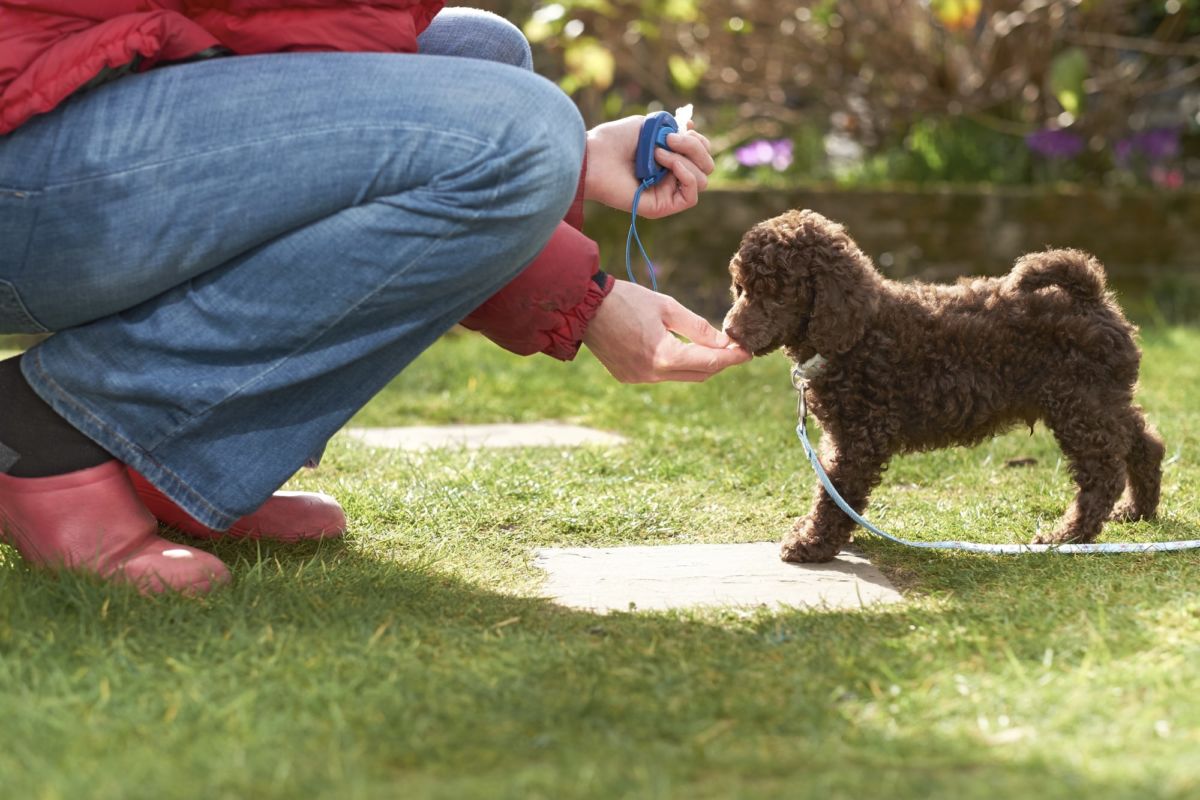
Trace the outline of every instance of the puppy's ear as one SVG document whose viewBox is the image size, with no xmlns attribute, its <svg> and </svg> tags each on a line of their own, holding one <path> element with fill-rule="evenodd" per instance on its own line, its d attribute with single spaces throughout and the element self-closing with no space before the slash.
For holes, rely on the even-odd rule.
<svg viewBox="0 0 1200 800">
<path fill-rule="evenodd" d="M 827 356 L 840 354 L 848 350 L 862 338 L 878 307 L 879 299 L 879 277 L 864 254 L 844 234 L 835 237 L 823 245 L 817 245 L 811 259 L 810 273 L 813 284 L 813 305 L 808 331 L 808 339 L 817 352 Z"/>
</svg>

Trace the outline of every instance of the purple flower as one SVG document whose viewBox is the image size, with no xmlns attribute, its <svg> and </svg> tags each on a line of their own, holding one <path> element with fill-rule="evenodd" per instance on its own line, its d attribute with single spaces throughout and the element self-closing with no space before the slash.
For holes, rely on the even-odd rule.
<svg viewBox="0 0 1200 800">
<path fill-rule="evenodd" d="M 1157 161 L 1167 160 L 1179 155 L 1181 149 L 1180 142 L 1180 131 L 1172 129 L 1159 128 L 1151 130 L 1141 134 L 1140 149 L 1150 160 Z"/>
<path fill-rule="evenodd" d="M 749 143 L 735 150 L 735 156 L 739 164 L 746 167 L 760 166 L 769 163 L 772 156 L 772 149 L 769 141 L 761 139 Z"/>
<path fill-rule="evenodd" d="M 778 140 L 772 144 L 773 154 L 771 165 L 774 169 L 781 172 L 786 170 L 793 163 L 793 142 L 788 139 Z"/>
<path fill-rule="evenodd" d="M 1046 129 L 1028 134 L 1025 139 L 1028 148 L 1035 153 L 1050 159 L 1070 159 L 1082 153 L 1085 148 L 1085 140 L 1080 136 L 1072 132 L 1060 129 L 1055 130 Z"/>
<path fill-rule="evenodd" d="M 1124 165 L 1135 155 L 1139 155 L 1149 162 L 1156 163 L 1169 160 L 1178 156 L 1181 151 L 1181 135 L 1179 129 L 1157 128 L 1135 134 L 1117 141 L 1113 147 L 1115 159 L 1119 164 Z"/>
<path fill-rule="evenodd" d="M 735 158 L 740 165 L 747 167 L 769 166 L 778 171 L 784 171 L 790 166 L 793 160 L 793 142 L 788 139 L 770 140 L 760 139 L 751 142 L 735 150 Z"/>
</svg>

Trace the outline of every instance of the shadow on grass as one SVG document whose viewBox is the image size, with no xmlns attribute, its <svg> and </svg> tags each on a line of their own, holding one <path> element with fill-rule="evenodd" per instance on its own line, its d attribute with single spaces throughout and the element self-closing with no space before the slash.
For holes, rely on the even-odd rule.
<svg viewBox="0 0 1200 800">
<path fill-rule="evenodd" d="M 0 673 L 11 698 L 0 703 L 9 722 L 0 761 L 25 765 L 22 787 L 59 792 L 139 781 L 146 791 L 179 783 L 282 796 L 297 790 L 370 794 L 403 781 L 409 797 L 820 796 L 835 795 L 997 797 L 1037 788 L 1037 796 L 1164 796 L 1154 769 L 1092 771 L 1043 747 L 1039 738 L 1072 740 L 1071 722 L 1031 719 L 988 733 L 978 720 L 1009 704 L 1022 706 L 1038 680 L 1074 685 L 1073 673 L 1138 653 L 1155 643 L 1145 619 L 1179 587 L 1193 585 L 1197 561 L 1176 555 L 1096 557 L 993 557 L 870 549 L 915 571 L 935 601 L 856 612 L 684 612 L 599 615 L 569 610 L 545 600 L 498 593 L 421 563 L 356 550 L 353 541 L 296 546 L 221 544 L 214 549 L 234 567 L 235 585 L 204 599 L 140 598 L 131 591 L 72 576 L 53 577 L 8 563 L 0 567 Z M 1149 580 L 1162 591 L 1138 592 Z"/>
</svg>

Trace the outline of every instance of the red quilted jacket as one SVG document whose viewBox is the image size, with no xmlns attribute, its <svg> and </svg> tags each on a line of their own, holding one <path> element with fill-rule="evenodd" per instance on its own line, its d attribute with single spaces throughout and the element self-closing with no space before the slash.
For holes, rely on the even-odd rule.
<svg viewBox="0 0 1200 800">
<path fill-rule="evenodd" d="M 130 71 L 143 71 L 159 64 L 185 60 L 219 47 L 239 55 L 291 51 L 416 52 L 417 37 L 443 5 L 443 0 L 0 0 L 0 158 L 3 153 L 3 137 L 36 115 L 50 112 L 75 92 Z M 584 328 L 613 284 L 610 278 L 592 280 L 598 269 L 597 246 L 576 230 L 582 223 L 581 199 L 577 200 L 567 218 L 538 257 L 515 280 L 464 320 L 464 325 L 480 331 L 508 349 L 524 354 L 540 351 L 568 360 L 576 354 Z"/>
</svg>

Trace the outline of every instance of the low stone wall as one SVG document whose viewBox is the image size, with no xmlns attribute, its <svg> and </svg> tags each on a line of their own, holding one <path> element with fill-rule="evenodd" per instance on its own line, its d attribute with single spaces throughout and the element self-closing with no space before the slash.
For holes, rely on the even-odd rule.
<svg viewBox="0 0 1200 800">
<path fill-rule="evenodd" d="M 1200 318 L 1200 192 L 1112 191 L 1100 189 L 955 188 L 873 191 L 822 190 L 715 190 L 706 192 L 696 209 L 662 220 L 639 220 L 639 233 L 658 270 L 661 288 L 710 317 L 719 317 L 728 305 L 727 264 L 743 233 L 756 223 L 792 208 L 810 208 L 845 224 L 850 234 L 889 278 L 950 281 L 961 275 L 1002 275 L 1022 253 L 1052 247 L 1073 247 L 1092 252 L 1103 262 L 1123 303 L 1136 315 L 1192 319 Z M 625 277 L 624 246 L 630 215 L 589 206 L 585 231 L 600 243 L 603 268 L 616 276 Z M 646 269 L 635 254 L 634 273 L 645 284 Z"/>
<path fill-rule="evenodd" d="M 961 275 L 1002 275 L 1022 253 L 1051 247 L 1076 247 L 1096 254 L 1105 265 L 1112 285 L 1130 314 L 1141 321 L 1200 321 L 1200 192 L 1112 191 L 1096 189 L 952 188 L 937 190 L 852 191 L 814 188 L 799 190 L 722 189 L 706 192 L 697 208 L 669 218 L 639 221 L 639 233 L 659 272 L 660 288 L 711 319 L 720 319 L 729 305 L 727 264 L 743 233 L 755 224 L 791 208 L 811 208 L 846 225 L 851 235 L 889 278 L 950 281 Z M 591 204 L 586 213 L 585 232 L 600 243 L 603 269 L 625 278 L 624 250 L 630 215 Z M 39 336 L 2 336 L 0 349 L 29 347 Z M 640 283 L 648 284 L 646 269 L 635 252 L 634 269 Z"/>
</svg>

